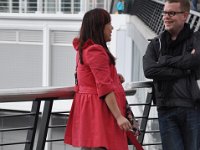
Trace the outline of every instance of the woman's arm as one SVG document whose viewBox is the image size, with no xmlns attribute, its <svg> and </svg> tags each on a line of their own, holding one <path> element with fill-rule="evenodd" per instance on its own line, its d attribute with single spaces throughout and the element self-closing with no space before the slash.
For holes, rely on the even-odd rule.
<svg viewBox="0 0 200 150">
<path fill-rule="evenodd" d="M 89 66 L 94 76 L 96 84 L 97 90 L 98 95 L 100 99 L 104 100 L 115 119 L 116 119 L 117 123 L 121 129 L 126 130 L 130 129 L 131 128 L 131 124 L 130 123 L 122 114 L 117 103 L 116 98 L 114 92 L 113 93 L 114 87 L 113 80 L 111 75 L 112 75 L 110 67 L 110 63 L 109 58 L 105 50 L 102 46 L 94 45 L 87 51 L 86 52 L 86 61 L 85 61 Z"/>
<path fill-rule="evenodd" d="M 128 130 L 132 128 L 130 123 L 121 113 L 116 101 L 116 98 L 114 92 L 110 92 L 112 93 L 107 94 L 105 98 L 105 101 L 109 109 L 113 115 L 117 122 L 120 128 L 127 131 Z"/>
<path fill-rule="evenodd" d="M 120 74 L 118 72 L 119 79 L 121 83 L 124 83 L 125 81 L 124 77 Z"/>
</svg>

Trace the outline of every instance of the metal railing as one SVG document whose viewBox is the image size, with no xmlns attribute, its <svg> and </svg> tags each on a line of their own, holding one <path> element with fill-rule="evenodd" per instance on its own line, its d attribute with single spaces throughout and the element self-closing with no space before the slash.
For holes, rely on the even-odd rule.
<svg viewBox="0 0 200 150">
<path fill-rule="evenodd" d="M 25 144 L 24 150 L 32 150 L 34 146 L 38 150 L 44 150 L 46 142 L 52 142 L 63 141 L 63 138 L 59 139 L 51 139 L 47 138 L 47 134 L 49 129 L 56 128 L 65 128 L 66 125 L 50 125 L 50 119 L 52 114 L 58 114 L 68 116 L 70 112 L 60 112 L 52 113 L 52 107 L 54 101 L 66 99 L 67 100 L 73 98 L 74 92 L 73 87 L 43 87 L 41 88 L 35 88 L 17 89 L 13 89 L 5 90 L 7 89 L 0 90 L 0 103 L 7 102 L 33 101 L 33 103 L 31 111 L 27 113 L 23 113 L 15 115 L 6 115 L 0 116 L 0 118 L 13 117 L 19 117 L 24 115 L 28 115 L 32 116 L 31 122 L 31 126 L 5 129 L 0 129 L 0 133 L 3 132 L 9 132 L 16 131 L 27 130 L 27 136 L 25 141 L 16 142 L 8 143 L 0 143 L 0 147 L 3 146 L 12 145 Z M 146 133 L 152 133 L 160 131 L 147 131 L 147 124 L 148 120 L 156 119 L 158 118 L 150 118 L 149 115 L 153 100 L 152 91 L 150 92 L 146 92 L 147 96 L 145 102 L 139 103 L 130 104 L 131 107 L 138 106 L 144 106 L 143 112 L 142 116 L 135 116 L 141 119 L 141 134 L 138 138 L 139 142 L 146 146 L 152 145 L 156 145 L 161 144 L 156 142 L 152 143 L 144 143 L 144 137 Z M 136 94 L 138 89 L 151 88 L 153 82 L 149 81 L 147 82 L 135 82 L 129 83 L 125 86 L 129 88 L 125 90 L 127 97 L 132 96 Z M 42 113 L 39 112 L 41 101 L 45 101 L 44 106 Z M 41 115 L 40 126 L 38 126 L 38 119 Z M 37 139 L 35 135 L 37 130 L 39 130 Z M 37 143 L 33 143 L 37 140 Z"/>
<path fill-rule="evenodd" d="M 154 0 L 134 0 L 133 2 L 128 5 L 131 5 L 127 11 L 128 14 L 136 15 L 137 16 L 151 29 L 157 34 L 161 33 L 164 29 L 164 27 L 162 19 L 162 12 L 164 4 L 164 2 L 162 2 Z M 191 10 L 187 22 L 190 24 L 192 29 L 194 29 L 194 31 L 196 31 L 200 29 L 200 13 L 195 11 Z"/>
<path fill-rule="evenodd" d="M 9 132 L 16 131 L 27 130 L 27 136 L 25 141 L 14 142 L 6 143 L 0 143 L 0 146 L 16 145 L 21 144 L 25 144 L 24 150 L 32 150 L 34 145 L 36 130 L 38 128 L 39 110 L 41 105 L 41 101 L 45 101 L 44 109 L 42 115 L 42 119 L 38 138 L 39 138 L 38 142 L 37 143 L 37 150 L 43 150 L 45 144 L 47 131 L 48 129 L 48 124 L 50 117 L 52 107 L 53 103 L 54 100 L 65 99 L 72 99 L 74 94 L 73 87 L 45 87 L 43 88 L 37 88 L 15 89 L 4 89 L 0 90 L 0 103 L 7 102 L 22 102 L 33 101 L 32 108 L 30 112 L 26 113 L 22 113 L 15 115 L 2 115 L 1 114 L 0 119 L 4 118 L 13 117 L 18 117 L 30 115 L 32 116 L 31 122 L 31 126 L 14 128 L 4 129 L 0 129 L 0 133 L 3 132 Z M 43 143 L 41 146 L 41 142 Z"/>
</svg>

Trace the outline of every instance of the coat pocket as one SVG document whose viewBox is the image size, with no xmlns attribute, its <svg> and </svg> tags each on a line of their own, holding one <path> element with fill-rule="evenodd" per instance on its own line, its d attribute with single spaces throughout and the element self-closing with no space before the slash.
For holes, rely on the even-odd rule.
<svg viewBox="0 0 200 150">
<path fill-rule="evenodd" d="M 191 91 L 192 97 L 194 101 L 200 103 L 200 79 L 197 80 L 194 75 L 193 77 L 192 75 L 190 82 L 191 80 Z"/>
<path fill-rule="evenodd" d="M 197 84 L 199 88 L 200 91 L 200 78 L 198 81 L 197 79 Z"/>
</svg>

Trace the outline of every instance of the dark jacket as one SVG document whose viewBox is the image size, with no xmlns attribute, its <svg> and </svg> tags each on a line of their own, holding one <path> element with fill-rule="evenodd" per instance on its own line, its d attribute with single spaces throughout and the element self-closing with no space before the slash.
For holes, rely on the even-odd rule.
<svg viewBox="0 0 200 150">
<path fill-rule="evenodd" d="M 165 33 L 163 32 L 162 34 L 152 40 L 149 44 L 146 52 L 143 58 L 143 64 L 144 74 L 146 78 L 153 79 L 154 85 L 154 91 L 155 99 L 157 106 L 161 106 L 174 107 L 178 106 L 187 107 L 193 107 L 197 101 L 197 99 L 200 99 L 200 93 L 199 89 L 197 85 L 196 79 L 200 77 L 200 36 L 199 32 L 192 33 L 191 36 L 184 39 L 178 43 L 175 43 L 171 49 L 169 48 L 172 52 L 170 53 L 166 53 L 162 52 L 163 47 L 161 46 L 166 45 L 162 43 Z M 191 54 L 194 47 L 195 51 L 196 49 L 195 54 Z M 176 51 L 180 51 L 180 52 L 175 54 Z M 166 46 L 164 49 L 166 50 Z"/>
</svg>

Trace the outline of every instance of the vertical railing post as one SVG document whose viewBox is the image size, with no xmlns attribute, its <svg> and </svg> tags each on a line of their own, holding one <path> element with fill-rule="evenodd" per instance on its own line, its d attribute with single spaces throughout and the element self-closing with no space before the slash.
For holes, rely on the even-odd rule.
<svg viewBox="0 0 200 150">
<path fill-rule="evenodd" d="M 56 98 L 52 99 L 54 98 L 47 100 L 46 100 L 44 105 L 44 109 L 43 112 L 40 126 L 38 139 L 37 144 L 36 150 L 44 150 L 46 139 L 48 130 L 49 122 L 51 114 L 52 107 L 53 105 L 53 100 Z"/>
<path fill-rule="evenodd" d="M 141 133 L 138 138 L 138 141 L 142 144 L 144 139 L 145 131 L 146 133 L 146 128 L 147 124 L 150 111 L 152 102 L 153 100 L 153 95 L 152 93 L 148 93 L 147 96 L 146 100 L 146 104 L 144 108 L 144 111 L 142 116 L 143 116 L 141 123 L 141 127 L 140 127 L 142 132 Z"/>
<path fill-rule="evenodd" d="M 38 120 L 39 116 L 39 112 L 41 101 L 42 100 L 37 100 L 33 101 L 31 112 L 34 115 L 32 120 L 31 121 L 32 123 L 30 124 L 33 124 L 33 129 L 29 129 L 28 131 L 26 141 L 29 143 L 26 143 L 24 150 L 32 150 L 33 148 L 35 137 L 36 132 L 37 128 Z"/>
</svg>

